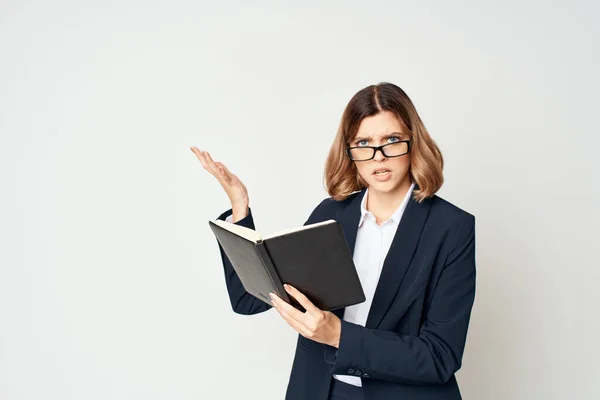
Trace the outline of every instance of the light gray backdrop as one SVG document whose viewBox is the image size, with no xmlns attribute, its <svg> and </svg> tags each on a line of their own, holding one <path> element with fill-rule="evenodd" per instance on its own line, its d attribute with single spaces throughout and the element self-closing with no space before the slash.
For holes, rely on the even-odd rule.
<svg viewBox="0 0 600 400">
<path fill-rule="evenodd" d="M 0 244 L 0 398 L 4 400 L 128 399 L 283 399 L 297 335 L 274 311 L 252 317 L 235 316 L 229 305 L 216 241 L 207 223 L 229 207 L 227 196 L 190 151 L 192 144 L 208 150 L 247 183 L 258 230 L 267 233 L 300 225 L 326 194 L 322 186 L 323 164 L 345 104 L 356 91 L 378 81 L 392 81 L 406 90 L 445 157 L 445 184 L 439 194 L 477 217 L 478 288 L 463 366 L 458 375 L 465 399 L 600 399 L 598 291 L 599 184 L 598 139 L 598 2 L 587 1 L 454 1 L 325 2 L 69 1 L 5 1 L 0 2 Z"/>
</svg>

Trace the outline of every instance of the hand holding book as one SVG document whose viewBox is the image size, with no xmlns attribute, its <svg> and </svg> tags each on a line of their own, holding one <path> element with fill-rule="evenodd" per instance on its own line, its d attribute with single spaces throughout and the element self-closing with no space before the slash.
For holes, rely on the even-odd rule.
<svg viewBox="0 0 600 400">
<path fill-rule="evenodd" d="M 284 284 L 284 287 L 288 294 L 298 301 L 302 305 L 306 311 L 302 312 L 281 299 L 276 294 L 270 293 L 274 307 L 288 324 L 304 337 L 311 340 L 338 348 L 341 334 L 341 320 L 333 313 L 328 311 L 324 311 L 315 306 L 305 295 L 290 285 Z"/>
</svg>

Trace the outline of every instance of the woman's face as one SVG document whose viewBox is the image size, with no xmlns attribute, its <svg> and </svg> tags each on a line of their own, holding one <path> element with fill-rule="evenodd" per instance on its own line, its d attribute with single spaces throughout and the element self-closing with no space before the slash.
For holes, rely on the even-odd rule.
<svg viewBox="0 0 600 400">
<path fill-rule="evenodd" d="M 365 161 L 353 161 L 361 178 L 367 183 L 370 191 L 385 192 L 392 192 L 410 186 L 409 168 L 410 164 L 410 153 L 397 157 L 384 157 L 381 151 L 377 151 L 373 159 Z M 410 139 L 410 135 L 405 131 L 397 117 L 389 111 L 383 111 L 373 116 L 367 117 L 362 120 L 356 135 L 349 147 L 372 146 L 378 146 L 389 143 Z M 382 175 L 375 175 L 375 171 L 384 168 L 390 170 Z M 385 150 L 394 146 L 386 146 Z"/>
</svg>

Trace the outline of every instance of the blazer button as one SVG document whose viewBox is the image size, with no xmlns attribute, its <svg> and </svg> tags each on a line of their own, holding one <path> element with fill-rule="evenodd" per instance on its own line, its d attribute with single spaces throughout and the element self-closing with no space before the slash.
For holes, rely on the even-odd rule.
<svg viewBox="0 0 600 400">
<path fill-rule="evenodd" d="M 367 378 L 371 376 L 367 373 L 363 373 L 363 377 Z"/>
<path fill-rule="evenodd" d="M 355 370 L 352 368 L 348 368 L 347 371 L 349 374 L 353 374 Z"/>
<path fill-rule="evenodd" d="M 358 370 L 356 370 L 355 373 L 356 376 L 360 376 L 362 375 L 362 371 Z"/>
</svg>

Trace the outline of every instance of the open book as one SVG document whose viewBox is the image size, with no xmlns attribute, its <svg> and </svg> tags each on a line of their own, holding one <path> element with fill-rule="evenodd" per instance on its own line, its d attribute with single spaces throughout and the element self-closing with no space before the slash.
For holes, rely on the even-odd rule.
<svg viewBox="0 0 600 400">
<path fill-rule="evenodd" d="M 326 221 L 285 230 L 264 237 L 257 231 L 222 220 L 209 221 L 209 225 L 247 292 L 271 305 L 270 292 L 276 293 L 282 299 L 304 312 L 303 307 L 284 290 L 283 284 L 288 283 L 304 294 L 316 306 L 324 311 L 328 311 L 364 302 L 365 296 L 348 246 L 340 224 L 335 220 L 331 219 Z"/>
</svg>

